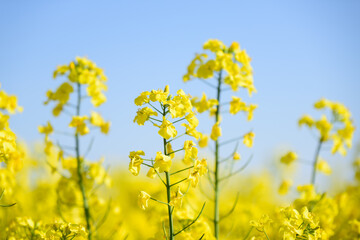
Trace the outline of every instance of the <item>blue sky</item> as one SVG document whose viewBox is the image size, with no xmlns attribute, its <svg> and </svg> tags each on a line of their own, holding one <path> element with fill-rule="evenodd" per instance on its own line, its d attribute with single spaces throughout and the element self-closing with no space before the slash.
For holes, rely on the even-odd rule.
<svg viewBox="0 0 360 240">
<path fill-rule="evenodd" d="M 224 139 L 235 137 L 252 128 L 256 134 L 256 141 L 253 150 L 242 149 L 244 157 L 254 153 L 252 167 L 267 166 L 277 151 L 288 148 L 298 151 L 302 157 L 312 159 L 316 143 L 308 131 L 297 128 L 297 119 L 304 113 L 315 113 L 312 109 L 313 102 L 322 97 L 342 102 L 351 109 L 357 126 L 360 120 L 360 44 L 360 1 L 177 1 L 80 1 L 1 1 L 0 6 L 0 63 L 2 71 L 0 81 L 5 91 L 17 95 L 24 112 L 11 118 L 11 126 L 21 138 L 29 142 L 39 141 L 43 138 L 37 133 L 37 126 L 52 118 L 50 106 L 42 106 L 46 90 L 55 88 L 60 82 L 52 79 L 52 73 L 57 65 L 67 63 L 77 56 L 87 56 L 104 69 L 108 79 L 108 101 L 99 111 L 112 122 L 111 132 L 108 137 L 97 136 L 91 156 L 94 160 L 102 155 L 108 157 L 112 163 L 127 162 L 128 151 L 140 149 L 155 153 L 161 146 L 161 140 L 154 135 L 155 131 L 151 126 L 140 127 L 132 123 L 137 108 L 132 101 L 141 91 L 162 88 L 168 83 L 173 91 L 182 88 L 193 95 L 200 95 L 204 90 L 212 97 L 216 93 L 207 86 L 195 81 L 184 84 L 181 79 L 195 52 L 199 52 L 203 43 L 210 38 L 217 38 L 228 44 L 237 40 L 253 59 L 254 79 L 258 92 L 250 100 L 259 105 L 252 122 L 248 123 L 241 117 L 224 116 Z M 350 164 L 351 153 L 346 161 L 334 156 L 330 162 L 334 166 L 345 163 Z M 68 119 L 62 118 L 55 122 L 64 129 Z M 208 131 L 210 124 L 203 124 L 202 130 Z M 357 131 L 354 139 L 359 140 Z M 209 122 L 204 116 L 202 122 Z M 239 97 L 246 93 L 240 92 Z"/>
</svg>

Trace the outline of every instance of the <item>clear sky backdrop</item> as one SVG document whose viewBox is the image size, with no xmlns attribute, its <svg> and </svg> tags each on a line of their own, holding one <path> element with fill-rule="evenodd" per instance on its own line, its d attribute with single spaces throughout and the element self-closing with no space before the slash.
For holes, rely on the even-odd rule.
<svg viewBox="0 0 360 240">
<path fill-rule="evenodd" d="M 91 156 L 94 160 L 102 155 L 108 157 L 112 163 L 128 161 L 127 156 L 130 150 L 143 149 L 151 155 L 161 148 L 161 139 L 153 135 L 156 131 L 149 125 L 141 127 L 132 123 L 137 108 L 132 101 L 141 91 L 162 88 L 168 83 L 173 91 L 182 88 L 193 95 L 200 95 L 204 90 L 211 96 L 215 96 L 215 92 L 202 83 L 194 81 L 183 84 L 182 77 L 195 52 L 201 51 L 202 44 L 209 38 L 217 38 L 228 44 L 237 40 L 253 59 L 254 79 L 258 92 L 250 101 L 259 105 L 252 122 L 247 123 L 244 117 L 224 116 L 224 139 L 235 137 L 252 128 L 256 132 L 255 145 L 252 150 L 240 149 L 245 158 L 254 153 L 253 167 L 271 165 L 274 153 L 288 148 L 298 151 L 301 158 L 312 160 L 316 142 L 309 132 L 297 127 L 297 119 L 304 113 L 315 113 L 312 109 L 313 102 L 323 97 L 342 102 L 351 109 L 357 127 L 360 121 L 360 1 L 199 1 L 0 1 L 0 58 L 1 74 L 0 81 L 4 90 L 18 96 L 20 105 L 24 107 L 24 113 L 12 117 L 11 126 L 20 137 L 29 142 L 39 141 L 43 138 L 37 131 L 37 126 L 52 118 L 50 107 L 42 105 L 47 90 L 55 88 L 61 81 L 51 79 L 56 65 L 69 63 L 76 56 L 87 56 L 104 69 L 108 79 L 108 102 L 100 108 L 100 112 L 113 123 L 108 137 L 97 136 Z M 328 158 L 333 166 L 350 165 L 351 153 L 346 161 L 336 158 Z M 69 119 L 63 118 L 55 123 L 64 127 Z M 210 124 L 203 124 L 200 130 L 209 131 Z M 71 145 L 73 141 L 68 139 L 66 144 Z M 208 122 L 207 117 L 203 117 L 202 122 Z M 354 139 L 359 140 L 358 130 Z M 237 96 L 244 96 L 243 90 Z"/>
</svg>

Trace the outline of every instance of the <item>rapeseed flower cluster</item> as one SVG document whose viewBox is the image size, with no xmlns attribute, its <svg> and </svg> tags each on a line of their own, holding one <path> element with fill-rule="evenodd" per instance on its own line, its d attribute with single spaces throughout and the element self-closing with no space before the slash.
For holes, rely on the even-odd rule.
<svg viewBox="0 0 360 240">
<path fill-rule="evenodd" d="M 175 95 L 170 94 L 169 85 L 162 89 L 142 92 L 134 101 L 136 106 L 140 106 L 133 121 L 141 126 L 148 122 L 158 129 L 158 133 L 162 139 L 164 150 L 156 152 L 154 159 L 145 158 L 145 153 L 141 150 L 130 152 L 129 156 L 130 160 L 129 169 L 132 174 L 138 176 L 142 165 L 149 168 L 147 175 L 150 178 L 158 177 L 164 185 L 166 190 L 166 200 L 160 200 L 156 199 L 149 194 L 143 191 L 140 192 L 138 198 L 138 205 L 144 210 L 148 208 L 150 200 L 166 205 L 168 209 L 168 217 L 167 231 L 163 228 L 163 235 L 172 240 L 177 235 L 183 236 L 186 232 L 185 230 L 197 221 L 201 214 L 205 204 L 203 206 L 199 214 L 193 222 L 179 230 L 175 230 L 173 223 L 173 217 L 177 215 L 178 209 L 181 209 L 184 195 L 189 191 L 190 185 L 195 188 L 198 184 L 200 177 L 207 173 L 207 163 L 205 159 L 199 160 L 196 145 L 192 140 L 185 140 L 183 147 L 177 150 L 173 150 L 172 145 L 173 141 L 184 135 L 192 137 L 196 139 L 200 138 L 200 134 L 196 129 L 199 123 L 195 115 L 190 97 L 181 89 L 177 91 Z M 175 153 L 184 151 L 183 164 L 188 165 L 188 167 L 173 171 L 173 161 Z M 188 172 L 188 176 L 179 180 L 173 180 L 174 176 L 183 172 Z M 185 182 L 189 183 L 185 193 L 181 192 L 180 184 Z M 181 122 L 182 129 L 183 133 L 179 135 L 175 125 Z M 177 185 L 176 191 L 171 190 Z M 165 180 L 159 174 L 164 174 Z M 165 221 L 162 225 L 165 226 Z"/>
</svg>

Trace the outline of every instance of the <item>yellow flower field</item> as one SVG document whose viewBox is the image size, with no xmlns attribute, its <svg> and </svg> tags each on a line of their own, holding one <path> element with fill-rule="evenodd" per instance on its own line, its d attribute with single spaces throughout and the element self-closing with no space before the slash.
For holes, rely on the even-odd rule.
<svg viewBox="0 0 360 240">
<path fill-rule="evenodd" d="M 97 66 L 93 60 L 86 57 L 77 57 L 68 63 L 54 67 L 53 77 L 57 85 L 54 89 L 43 89 L 45 109 L 53 114 L 50 119 L 43 119 L 43 125 L 28 127 L 37 128 L 43 137 L 42 143 L 27 143 L 17 140 L 22 133 L 12 131 L 11 120 L 14 113 L 21 117 L 22 107 L 16 96 L 1 88 L 0 95 L 0 239 L 63 240 L 77 239 L 100 240 L 150 239 L 159 240 L 200 240 L 239 239 L 243 240 L 278 239 L 293 240 L 360 239 L 360 147 L 353 140 L 356 127 L 351 112 L 344 104 L 320 96 L 313 106 L 307 106 L 311 114 L 303 113 L 294 124 L 299 126 L 299 133 L 304 132 L 317 141 L 312 159 L 304 159 L 302 153 L 289 149 L 274 160 L 277 174 L 261 165 L 256 171 L 247 171 L 255 153 L 253 147 L 257 139 L 256 124 L 251 128 L 244 127 L 244 123 L 257 118 L 257 107 L 256 100 L 248 102 L 251 96 L 258 94 L 251 57 L 238 41 L 228 44 L 216 39 L 208 39 L 189 62 L 182 78 L 184 86 L 199 80 L 204 83 L 204 92 L 194 96 L 181 89 L 173 89 L 171 80 L 164 88 L 140 89 L 132 102 L 124 103 L 133 107 L 133 119 L 128 119 L 128 124 L 136 125 L 140 129 L 154 129 L 154 136 L 147 141 L 152 148 L 150 152 L 135 148 L 128 149 L 128 164 L 107 165 L 105 159 L 89 159 L 89 151 L 98 147 L 93 141 L 93 137 L 101 134 L 107 135 L 118 122 L 102 117 L 100 108 L 107 103 L 108 82 L 114 81 L 106 76 L 106 66 Z M 352 180 L 340 187 L 329 187 L 326 191 L 320 190 L 317 176 L 324 175 L 329 179 L 336 179 L 339 169 L 332 168 L 323 153 L 335 155 L 340 162 L 352 148 L 356 150 L 353 156 L 353 171 L 348 173 Z M 237 128 L 242 134 L 234 138 L 227 137 L 222 128 L 234 117 L 237 122 Z M 304 184 L 297 184 L 296 174 L 310 176 Z M 115 145 L 127 140 L 125 136 L 120 137 Z M 206 90 L 216 92 L 214 99 Z M 303 163 L 309 168 L 299 168 Z"/>
</svg>

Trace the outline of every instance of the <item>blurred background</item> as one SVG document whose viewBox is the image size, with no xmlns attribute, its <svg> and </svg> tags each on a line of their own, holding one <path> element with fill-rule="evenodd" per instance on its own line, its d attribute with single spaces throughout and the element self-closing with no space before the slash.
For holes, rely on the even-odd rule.
<svg viewBox="0 0 360 240">
<path fill-rule="evenodd" d="M 256 133 L 253 149 L 240 148 L 240 152 L 246 158 L 253 154 L 253 160 L 248 169 L 271 168 L 285 150 L 297 151 L 301 159 L 312 160 L 317 142 L 307 129 L 298 129 L 297 119 L 306 112 L 320 118 L 320 113 L 313 110 L 313 103 L 322 97 L 344 103 L 353 114 L 355 126 L 359 126 L 360 116 L 360 44 L 360 1 L 352 1 L 183 1 L 179 2 L 151 1 L 0 1 L 0 43 L 1 87 L 11 94 L 17 95 L 24 112 L 11 118 L 12 129 L 21 139 L 29 143 L 43 141 L 36 127 L 51 119 L 58 130 L 66 130 L 69 119 L 61 117 L 54 122 L 51 113 L 51 107 L 43 105 L 46 91 L 57 87 L 62 80 L 52 80 L 52 74 L 58 64 L 67 64 L 77 56 L 87 56 L 105 70 L 108 80 L 107 102 L 98 109 L 112 124 L 108 137 L 97 134 L 90 158 L 95 160 L 103 156 L 110 165 L 127 164 L 129 151 L 141 149 L 155 153 L 162 143 L 154 134 L 157 130 L 149 126 L 139 126 L 132 123 L 137 109 L 132 100 L 142 91 L 161 88 L 169 84 L 173 93 L 180 88 L 194 96 L 205 92 L 212 98 L 216 92 L 200 81 L 182 82 L 187 66 L 196 52 L 201 52 L 202 44 L 211 37 L 221 40 L 227 45 L 236 40 L 251 55 L 254 72 L 254 84 L 258 91 L 250 100 L 244 90 L 235 94 L 259 105 L 252 122 L 247 122 L 244 116 L 224 116 L 223 125 L 224 140 L 239 136 L 251 129 Z M 335 170 L 335 176 L 341 175 L 346 179 L 356 147 L 360 139 L 356 130 L 354 141 L 354 147 L 345 160 L 338 155 L 323 154 Z M 201 116 L 199 130 L 209 133 L 212 122 L 205 116 Z M 300 175 L 298 181 L 308 182 L 309 175 Z M 325 184 L 328 178 L 318 177 Z"/>
</svg>

